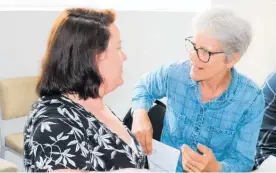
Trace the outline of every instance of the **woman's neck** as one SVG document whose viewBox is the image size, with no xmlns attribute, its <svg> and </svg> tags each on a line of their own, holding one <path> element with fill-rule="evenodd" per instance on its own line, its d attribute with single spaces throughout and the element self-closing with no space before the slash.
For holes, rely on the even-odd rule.
<svg viewBox="0 0 276 173">
<path fill-rule="evenodd" d="M 100 97 L 95 99 L 91 98 L 85 99 L 87 100 L 81 99 L 76 95 L 68 94 L 70 95 L 65 95 L 69 98 L 75 102 L 79 104 L 84 107 L 87 111 L 94 113 L 99 113 L 105 110 L 105 105 L 102 97 Z"/>
<path fill-rule="evenodd" d="M 200 84 L 201 89 L 214 94 L 220 92 L 224 92 L 229 86 L 231 82 L 232 77 L 231 72 L 232 71 L 227 71 L 225 72 L 220 74 L 208 80 L 201 81 Z"/>
</svg>

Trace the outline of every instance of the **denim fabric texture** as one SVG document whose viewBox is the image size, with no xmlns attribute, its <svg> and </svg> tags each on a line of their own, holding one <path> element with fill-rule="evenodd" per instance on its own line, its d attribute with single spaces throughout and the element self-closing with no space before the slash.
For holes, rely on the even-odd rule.
<svg viewBox="0 0 276 173">
<path fill-rule="evenodd" d="M 254 82 L 243 75 L 237 72 L 235 68 L 231 69 L 232 75 L 232 80 L 230 85 L 226 91 L 220 96 L 210 101 L 203 104 L 201 100 L 201 94 L 198 82 L 194 81 L 190 78 L 190 72 L 191 68 L 190 61 L 179 61 L 168 65 L 164 65 L 152 72 L 143 75 L 135 86 L 132 101 L 133 110 L 143 108 L 149 110 L 155 100 L 167 97 L 167 108 L 164 120 L 164 125 L 161 138 L 162 142 L 179 150 L 183 144 L 188 144 L 195 152 L 199 143 L 207 146 L 213 151 L 217 159 L 222 165 L 222 172 L 230 172 L 251 171 L 254 164 L 254 158 L 259 131 L 263 119 L 264 101 L 264 97 L 262 91 Z M 176 170 L 176 172 L 183 172 L 181 155 Z"/>
</svg>

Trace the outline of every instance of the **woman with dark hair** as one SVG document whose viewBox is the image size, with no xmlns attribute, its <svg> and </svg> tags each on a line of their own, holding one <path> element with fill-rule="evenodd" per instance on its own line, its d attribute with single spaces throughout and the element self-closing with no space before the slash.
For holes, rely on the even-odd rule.
<svg viewBox="0 0 276 173">
<path fill-rule="evenodd" d="M 103 102 L 103 97 L 114 90 L 123 83 L 122 72 L 123 74 L 123 63 L 127 58 L 121 48 L 121 43 L 119 30 L 114 23 L 115 15 L 113 11 L 109 10 L 98 11 L 89 9 L 76 8 L 65 10 L 57 19 L 51 31 L 48 42 L 47 49 L 42 65 L 42 69 L 37 89 L 40 98 L 33 106 L 25 127 L 24 138 L 24 164 L 27 172 L 32 172 L 51 171 L 55 170 L 66 169 L 93 171 L 107 171 L 125 168 L 136 168 L 141 169 L 144 167 L 145 159 L 142 149 L 132 133 L 124 127 L 121 122 Z"/>
</svg>

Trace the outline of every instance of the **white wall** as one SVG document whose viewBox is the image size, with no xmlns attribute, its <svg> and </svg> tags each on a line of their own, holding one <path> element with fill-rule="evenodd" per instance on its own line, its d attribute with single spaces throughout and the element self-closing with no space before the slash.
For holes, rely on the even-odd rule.
<svg viewBox="0 0 276 173">
<path fill-rule="evenodd" d="M 239 15 L 250 21 L 253 27 L 254 31 L 254 37 L 251 45 L 248 51 L 242 59 L 237 66 L 238 70 L 243 73 L 252 78 L 257 84 L 262 85 L 267 75 L 276 69 L 276 59 L 275 55 L 276 45 L 276 0 L 212 0 L 212 6 L 220 6 L 229 8 L 235 11 Z"/>
</svg>

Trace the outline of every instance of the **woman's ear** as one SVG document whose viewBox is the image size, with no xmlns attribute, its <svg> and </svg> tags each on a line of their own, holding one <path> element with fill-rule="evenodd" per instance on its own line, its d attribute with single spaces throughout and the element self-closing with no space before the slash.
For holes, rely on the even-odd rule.
<svg viewBox="0 0 276 173">
<path fill-rule="evenodd" d="M 227 62 L 226 60 L 227 66 L 227 68 L 230 69 L 234 67 L 236 63 L 240 60 L 240 53 L 238 52 L 235 53 L 229 56 L 227 56 Z"/>
<path fill-rule="evenodd" d="M 97 61 L 99 62 L 105 59 L 106 55 L 105 57 L 105 51 L 101 53 L 98 53 L 96 56 Z"/>
</svg>

